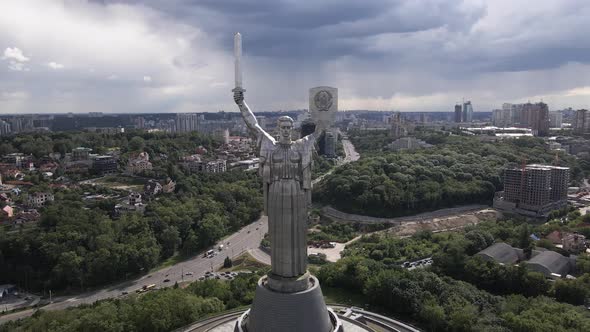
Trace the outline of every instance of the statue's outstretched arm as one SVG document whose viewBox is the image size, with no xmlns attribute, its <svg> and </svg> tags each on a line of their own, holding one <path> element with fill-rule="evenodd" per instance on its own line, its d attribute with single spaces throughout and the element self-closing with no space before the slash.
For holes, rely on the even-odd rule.
<svg viewBox="0 0 590 332">
<path fill-rule="evenodd" d="M 244 100 L 243 91 L 234 91 L 234 99 L 240 110 L 242 116 L 245 122 L 249 129 L 255 132 L 258 136 L 262 135 L 268 137 L 272 142 L 275 139 L 268 133 L 260 127 L 257 120 L 255 116 L 248 106 Z"/>
</svg>

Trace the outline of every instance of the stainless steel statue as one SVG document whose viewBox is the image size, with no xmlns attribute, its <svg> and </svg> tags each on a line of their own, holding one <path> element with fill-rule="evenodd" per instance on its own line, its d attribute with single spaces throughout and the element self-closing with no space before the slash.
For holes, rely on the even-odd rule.
<svg viewBox="0 0 590 332">
<path fill-rule="evenodd" d="M 261 128 L 256 118 L 244 100 L 244 90 L 242 86 L 241 57 L 241 35 L 237 33 L 234 40 L 236 85 L 234 91 L 234 101 L 238 106 L 246 124 L 256 134 L 259 148 L 260 167 L 263 183 L 265 212 L 268 218 L 271 247 L 271 272 L 259 280 L 251 309 L 246 311 L 236 323 L 234 332 L 296 331 L 324 332 L 341 331 L 341 326 L 336 315 L 326 307 L 317 278 L 307 273 L 307 231 L 308 209 L 311 202 L 311 179 L 312 157 L 315 141 L 322 129 L 317 127 L 314 133 L 300 139 L 292 140 L 293 119 L 286 116 L 280 117 L 278 121 L 279 134 L 277 139 Z"/>
<path fill-rule="evenodd" d="M 260 149 L 259 153 L 263 183 L 265 209 L 269 223 L 269 233 L 271 241 L 271 257 L 272 273 L 278 276 L 290 278 L 302 275 L 306 272 L 307 264 L 307 242 L 306 238 L 307 228 L 308 206 L 311 201 L 311 178 L 312 156 L 315 140 L 315 133 L 293 141 L 292 136 L 293 119 L 287 116 L 280 117 L 278 121 L 279 135 L 278 141 L 261 128 L 252 112 L 245 102 L 243 91 L 235 90 L 234 98 L 248 127 L 256 133 Z"/>
</svg>

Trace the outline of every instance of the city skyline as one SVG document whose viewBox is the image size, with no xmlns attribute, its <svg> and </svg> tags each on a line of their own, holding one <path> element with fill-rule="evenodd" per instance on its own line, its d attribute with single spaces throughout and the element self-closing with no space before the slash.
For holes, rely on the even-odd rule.
<svg viewBox="0 0 590 332">
<path fill-rule="evenodd" d="M 491 111 L 505 103 L 546 102 L 552 110 L 567 108 L 588 108 L 590 104 L 590 58 L 587 51 L 590 45 L 584 35 L 590 24 L 584 18 L 590 14 L 590 4 L 583 1 L 542 1 L 513 3 L 509 1 L 396 1 L 374 0 L 358 5 L 354 1 L 302 2 L 276 1 L 200 1 L 198 5 L 179 0 L 162 3 L 158 1 L 9 1 L 0 3 L 0 113 L 155 113 L 235 111 L 231 96 L 233 78 L 232 37 L 236 30 L 244 35 L 244 81 L 246 97 L 255 112 L 306 108 L 307 90 L 316 85 L 336 86 L 340 92 L 340 110 L 453 111 L 453 106 L 464 98 L 472 101 L 474 112 Z"/>
</svg>

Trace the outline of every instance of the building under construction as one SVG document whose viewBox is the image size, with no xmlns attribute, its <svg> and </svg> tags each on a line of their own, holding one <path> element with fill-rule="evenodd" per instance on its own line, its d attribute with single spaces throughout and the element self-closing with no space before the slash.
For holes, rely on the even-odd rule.
<svg viewBox="0 0 590 332">
<path fill-rule="evenodd" d="M 494 207 L 508 212 L 512 212 L 533 217 L 546 217 L 550 211 L 563 208 L 567 203 L 567 192 L 569 181 L 569 168 L 556 166 L 533 164 L 520 168 L 506 169 L 504 173 L 504 191 L 496 193 L 494 200 Z"/>
</svg>

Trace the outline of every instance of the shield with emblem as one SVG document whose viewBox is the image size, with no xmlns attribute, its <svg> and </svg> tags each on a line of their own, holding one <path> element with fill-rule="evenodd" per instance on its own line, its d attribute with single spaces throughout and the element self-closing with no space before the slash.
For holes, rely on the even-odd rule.
<svg viewBox="0 0 590 332">
<path fill-rule="evenodd" d="M 311 88 L 309 97 L 310 99 L 310 107 L 309 107 L 312 119 L 316 125 L 319 125 L 324 128 L 331 128 L 335 121 L 335 116 L 338 108 L 337 105 L 337 89 L 335 88 L 322 86 L 324 87 L 319 87 Z"/>
</svg>

